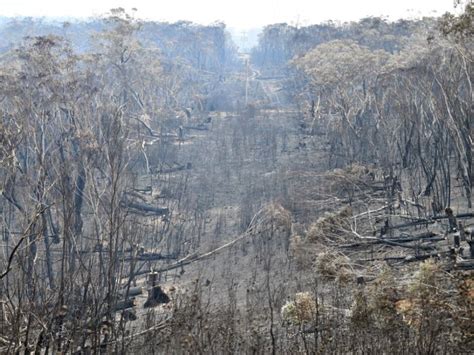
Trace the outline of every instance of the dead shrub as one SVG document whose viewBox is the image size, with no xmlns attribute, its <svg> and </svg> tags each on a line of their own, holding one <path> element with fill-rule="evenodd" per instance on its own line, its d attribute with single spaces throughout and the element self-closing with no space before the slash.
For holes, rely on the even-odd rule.
<svg viewBox="0 0 474 355">
<path fill-rule="evenodd" d="M 350 259 L 346 256 L 340 253 L 327 251 L 321 253 L 317 256 L 314 264 L 315 270 L 318 276 L 324 281 L 336 281 L 342 283 L 347 283 L 353 280 L 355 276 L 354 270 L 352 268 Z"/>
<path fill-rule="evenodd" d="M 345 207 L 338 211 L 333 213 L 327 213 L 322 217 L 319 218 L 316 222 L 311 225 L 307 234 L 308 241 L 315 243 L 316 242 L 331 242 L 337 240 L 344 239 L 350 229 L 350 218 L 352 215 L 352 209 L 349 207 Z"/>
<path fill-rule="evenodd" d="M 286 302 L 286 303 L 281 309 L 282 319 L 294 325 L 300 325 L 312 321 L 316 313 L 317 307 L 316 301 L 309 292 L 302 292 L 295 294 L 294 300 Z"/>
</svg>

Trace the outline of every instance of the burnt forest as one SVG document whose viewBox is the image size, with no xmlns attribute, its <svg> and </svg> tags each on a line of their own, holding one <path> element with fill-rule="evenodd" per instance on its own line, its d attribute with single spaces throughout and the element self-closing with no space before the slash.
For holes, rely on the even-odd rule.
<svg viewBox="0 0 474 355">
<path fill-rule="evenodd" d="M 121 7 L 94 18 L 64 22 L 31 17 L 0 17 L 0 354 L 468 354 L 474 352 L 474 159 L 474 5 L 468 0 L 457 14 L 392 21 L 376 16 L 350 22 L 328 22 L 304 26 L 278 23 L 263 27 L 253 48 L 242 51 L 224 23 L 163 22 L 143 20 Z"/>
</svg>

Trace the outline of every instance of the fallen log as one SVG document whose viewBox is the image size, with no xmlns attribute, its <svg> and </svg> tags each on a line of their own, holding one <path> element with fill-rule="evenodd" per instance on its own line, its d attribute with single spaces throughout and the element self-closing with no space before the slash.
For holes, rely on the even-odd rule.
<svg viewBox="0 0 474 355">
<path fill-rule="evenodd" d="M 176 255 L 164 255 L 160 253 L 155 253 L 149 252 L 151 253 L 143 253 L 139 255 L 133 257 L 129 257 L 131 256 L 125 258 L 124 261 L 129 261 L 133 260 L 140 261 L 145 261 L 166 260 L 171 260 L 176 259 Z"/>
<path fill-rule="evenodd" d="M 127 291 L 126 289 L 120 291 L 119 294 L 120 296 L 124 297 L 127 295 L 129 296 L 127 297 L 134 297 L 142 294 L 143 292 L 143 291 L 142 287 L 130 287 L 127 294 Z"/>
<path fill-rule="evenodd" d="M 151 213 L 159 216 L 168 215 L 169 211 L 169 209 L 165 207 L 157 207 L 145 204 L 134 202 L 127 200 L 123 200 L 125 201 L 122 201 L 123 206 L 130 209 L 138 211 L 143 212 Z"/>
<path fill-rule="evenodd" d="M 474 270 L 474 260 L 470 259 L 472 260 L 460 260 L 456 262 L 454 266 L 456 269 L 467 270 Z"/>
<path fill-rule="evenodd" d="M 405 244 L 392 241 L 388 240 L 380 240 L 382 244 L 386 244 L 389 245 L 394 246 L 411 249 L 416 250 L 432 250 L 435 248 L 431 246 L 417 245 L 405 245 Z"/>
<path fill-rule="evenodd" d="M 362 259 L 358 259 L 357 262 L 366 262 L 381 261 L 385 261 L 390 262 L 388 261 L 408 262 L 421 261 L 426 260 L 430 258 L 439 257 L 439 253 L 434 253 L 430 254 L 418 255 L 414 255 L 395 257 L 384 257 L 376 258 Z"/>
<path fill-rule="evenodd" d="M 135 306 L 135 301 L 132 297 L 131 299 L 129 299 L 117 301 L 116 305 L 114 307 L 114 312 L 121 311 L 126 309 L 131 308 Z"/>
<path fill-rule="evenodd" d="M 403 257 L 382 257 L 376 258 L 360 259 L 356 259 L 357 263 L 369 262 L 380 261 L 402 261 L 406 259 L 406 256 L 401 256 Z"/>
<path fill-rule="evenodd" d="M 344 248 L 349 248 L 364 247 L 378 244 L 391 243 L 406 243 L 416 241 L 428 241 L 435 242 L 445 240 L 445 237 L 437 237 L 437 234 L 432 232 L 428 232 L 417 235 L 405 237 L 387 238 L 379 238 L 365 242 L 362 242 L 342 245 L 339 247 Z"/>
<path fill-rule="evenodd" d="M 427 231 L 429 232 L 424 232 L 419 234 L 411 235 L 404 235 L 392 238 L 384 238 L 387 239 L 395 241 L 413 241 L 423 239 L 428 239 L 434 237 L 436 237 L 438 234 L 431 231 Z"/>
<path fill-rule="evenodd" d="M 182 171 L 186 169 L 187 168 L 183 165 L 173 168 L 164 169 L 160 169 L 155 172 L 158 174 L 167 174 Z"/>
<path fill-rule="evenodd" d="M 169 271 L 176 269 L 181 268 L 187 265 L 207 258 L 218 253 L 223 250 L 230 247 L 251 234 L 247 233 L 244 234 L 235 239 L 234 240 L 206 253 L 200 255 L 196 254 L 191 254 L 182 259 L 181 259 L 174 263 L 159 269 L 154 269 L 154 271 L 159 273 Z M 134 277 L 145 274 L 148 274 L 151 270 L 149 268 L 142 270 L 138 270 L 133 273 L 132 277 Z"/>
<path fill-rule="evenodd" d="M 415 221 L 391 226 L 388 226 L 388 229 L 392 230 L 394 229 L 398 229 L 408 227 L 425 224 L 431 224 L 435 223 L 435 221 L 439 220 L 448 219 L 451 217 L 447 215 L 443 215 L 441 216 L 432 216 L 428 218 L 425 218 L 419 219 Z M 470 218 L 474 218 L 474 213 L 462 213 L 455 216 L 456 219 Z"/>
<path fill-rule="evenodd" d="M 456 215 L 455 216 L 456 219 L 470 218 L 474 218 L 474 213 L 461 213 Z M 431 219 L 435 220 L 446 219 L 447 219 L 451 216 L 445 215 L 443 216 L 435 216 L 431 217 Z"/>
<path fill-rule="evenodd" d="M 400 243 L 407 243 L 415 241 L 431 242 L 435 242 L 444 241 L 447 239 L 443 237 L 427 237 L 425 238 L 410 238 L 402 239 L 404 238 L 392 240 L 394 239 L 389 239 L 389 241 L 392 241 Z"/>
</svg>

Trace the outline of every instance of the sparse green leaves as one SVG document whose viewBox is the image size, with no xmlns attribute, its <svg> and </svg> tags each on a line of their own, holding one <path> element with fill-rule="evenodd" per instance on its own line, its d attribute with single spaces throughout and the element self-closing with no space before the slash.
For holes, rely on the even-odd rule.
<svg viewBox="0 0 474 355">
<path fill-rule="evenodd" d="M 311 79 L 314 85 L 325 87 L 355 85 L 361 85 L 362 81 L 370 77 L 374 77 L 389 57 L 388 53 L 379 50 L 373 51 L 350 40 L 335 40 L 318 46 L 300 58 L 293 60 L 294 65 L 299 69 L 303 70 Z"/>
</svg>

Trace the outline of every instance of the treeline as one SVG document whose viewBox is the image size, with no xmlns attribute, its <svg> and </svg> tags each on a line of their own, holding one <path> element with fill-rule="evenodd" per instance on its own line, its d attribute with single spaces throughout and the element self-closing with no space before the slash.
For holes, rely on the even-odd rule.
<svg viewBox="0 0 474 355">
<path fill-rule="evenodd" d="M 239 65 L 236 55 L 236 47 L 222 22 L 206 26 L 184 21 L 174 23 L 134 20 L 139 25 L 136 30 L 136 35 L 144 44 L 156 46 L 160 50 L 162 57 L 172 61 L 178 58 L 194 68 L 222 74 L 227 70 L 232 70 L 232 66 Z M 12 48 L 26 37 L 31 36 L 57 35 L 63 37 L 70 42 L 76 52 L 85 52 L 93 50 L 94 42 L 90 40 L 94 35 L 107 29 L 108 24 L 105 18 L 94 18 L 87 20 L 60 21 L 52 19 L 30 18 L 1 18 L 0 23 L 0 51 L 4 52 Z M 114 16 L 113 10 L 110 16 Z M 126 15 L 131 19 L 132 15 Z"/>
<path fill-rule="evenodd" d="M 468 208 L 472 206 L 471 197 L 473 181 L 473 108 L 472 103 L 473 59 L 472 23 L 473 7 L 468 3 L 463 14 L 458 16 L 446 15 L 438 20 L 400 21 L 391 24 L 379 18 L 371 18 L 339 27 L 331 24 L 299 28 L 283 25 L 270 26 L 266 28 L 253 55 L 253 60 L 265 70 L 289 70 L 288 90 L 305 116 L 304 125 L 311 134 L 325 134 L 330 169 L 356 163 L 381 169 L 392 178 L 400 179 L 405 176 L 409 182 L 409 194 L 416 203 L 427 197 L 435 214 L 451 204 L 453 185 L 462 185 Z"/>
<path fill-rule="evenodd" d="M 160 59 L 161 69 L 168 74 L 172 73 L 177 82 L 173 85 L 176 91 L 179 85 L 184 100 L 179 100 L 175 104 L 199 110 L 216 109 L 223 106 L 228 107 L 232 104 L 222 94 L 224 81 L 229 78 L 230 74 L 241 67 L 240 60 L 237 55 L 237 49 L 223 23 L 217 23 L 207 26 L 200 25 L 184 21 L 173 23 L 146 21 L 136 19 L 128 13 L 126 19 L 134 21 L 134 37 L 138 39 L 142 46 L 153 50 Z M 60 21 L 52 19 L 30 18 L 3 18 L 0 24 L 0 52 L 5 53 L 13 49 L 29 37 L 54 35 L 62 38 L 68 42 L 72 50 L 78 54 L 83 54 L 96 52 L 101 43 L 90 39 L 108 30 L 110 26 L 110 18 L 119 16 L 123 9 L 119 8 L 111 11 L 109 18 L 94 18 L 87 20 Z"/>
<path fill-rule="evenodd" d="M 425 28 L 434 22 L 434 19 L 416 20 L 401 20 L 392 23 L 378 17 L 369 17 L 356 22 L 338 24 L 331 22 L 302 27 L 296 27 L 285 23 L 266 26 L 260 35 L 258 46 L 252 50 L 252 62 L 264 69 L 284 69 L 290 60 L 297 56 L 302 55 L 320 44 L 334 40 L 353 40 L 372 49 L 382 49 L 392 53 L 401 49 L 406 38 L 411 36 L 418 29 Z"/>
<path fill-rule="evenodd" d="M 174 91 L 179 87 L 184 100 L 177 100 L 174 104 L 199 110 L 227 108 L 233 104 L 223 94 L 223 84 L 230 74 L 241 67 L 241 62 L 237 55 L 237 49 L 226 29 L 225 25 L 221 23 L 205 26 L 183 21 L 174 23 L 145 21 L 134 19 L 132 15 L 126 14 L 127 18 L 134 21 L 134 35 L 144 47 L 153 49 L 160 58 L 161 69 L 169 74 L 173 73 L 176 81 Z M 0 52 L 5 53 L 13 49 L 29 37 L 54 35 L 62 38 L 68 42 L 72 50 L 78 54 L 92 53 L 97 51 L 98 41 L 90 40 L 108 29 L 109 25 L 107 18 L 93 18 L 89 20 L 60 21 L 51 19 L 31 18 L 2 18 L 0 25 Z M 123 9 L 119 8 L 110 12 L 110 19 L 119 14 Z"/>
</svg>

